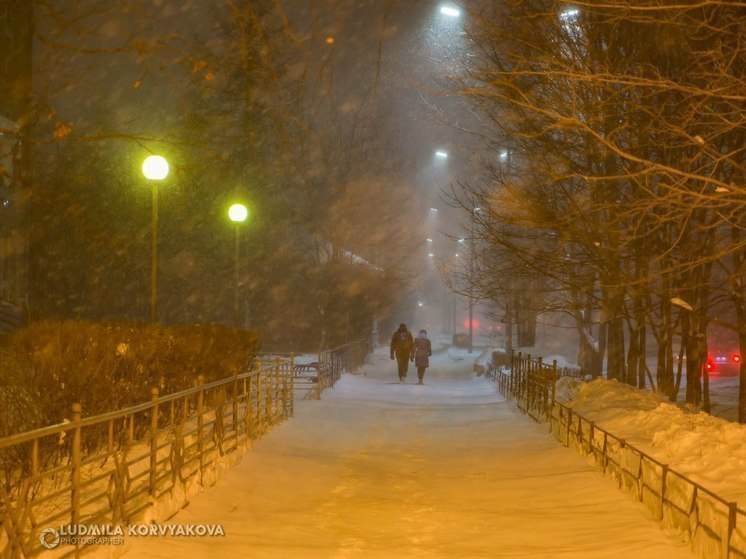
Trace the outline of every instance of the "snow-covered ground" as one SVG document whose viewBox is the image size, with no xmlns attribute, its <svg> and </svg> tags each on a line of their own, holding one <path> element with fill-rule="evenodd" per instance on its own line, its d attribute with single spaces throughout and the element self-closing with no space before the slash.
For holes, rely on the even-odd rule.
<svg viewBox="0 0 746 559">
<path fill-rule="evenodd" d="M 237 466 L 223 475 L 214 486 L 193 498 L 190 505 L 168 520 L 168 524 L 221 524 L 225 537 L 128 537 L 123 547 L 100 547 L 100 555 L 115 553 L 135 558 L 310 557 L 378 557 L 635 558 L 692 557 L 684 542 L 664 532 L 646 516 L 645 511 L 572 450 L 562 447 L 547 431 L 546 425 L 537 425 L 500 397 L 494 384 L 472 372 L 474 356 L 458 349 L 436 353 L 422 387 L 416 384 L 416 373 L 410 369 L 407 385 L 397 384 L 395 363 L 388 359 L 388 348 L 380 348 L 360 375 L 347 375 L 319 401 L 300 402 L 294 418 L 258 441 Z"/>
<path fill-rule="evenodd" d="M 576 412 L 595 422 L 601 427 L 621 438 L 726 499 L 737 502 L 742 508 L 746 507 L 746 426 L 672 404 L 650 391 L 639 390 L 619 382 L 600 379 L 589 383 L 583 383 L 566 377 L 558 382 L 556 397 Z"/>
</svg>

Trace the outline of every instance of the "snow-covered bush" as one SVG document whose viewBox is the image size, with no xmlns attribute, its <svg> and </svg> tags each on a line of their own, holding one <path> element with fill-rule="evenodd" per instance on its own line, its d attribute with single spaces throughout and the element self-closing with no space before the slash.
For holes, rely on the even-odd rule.
<svg viewBox="0 0 746 559">
<path fill-rule="evenodd" d="M 256 333 L 213 325 L 180 326 L 176 327 L 153 325 L 109 324 L 73 320 L 67 321 L 44 321 L 31 324 L 13 333 L 6 342 L 7 359 L 2 363 L 13 363 L 12 387 L 6 386 L 4 391 L 28 394 L 28 403 L 20 417 L 28 418 L 27 423 L 15 425 L 16 431 L 57 423 L 69 419 L 73 403 L 81 403 L 84 417 L 99 414 L 150 400 L 152 388 L 157 388 L 162 395 L 192 387 L 200 374 L 209 382 L 248 370 L 258 350 L 260 337 Z"/>
</svg>

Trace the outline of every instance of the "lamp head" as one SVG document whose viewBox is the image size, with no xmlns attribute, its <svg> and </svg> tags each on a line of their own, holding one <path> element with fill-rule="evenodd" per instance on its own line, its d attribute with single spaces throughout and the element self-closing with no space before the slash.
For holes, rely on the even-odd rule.
<svg viewBox="0 0 746 559">
<path fill-rule="evenodd" d="M 142 167 L 143 176 L 150 180 L 161 180 L 165 179 L 169 172 L 169 166 L 167 160 L 161 156 L 157 155 L 148 156 L 143 162 Z"/>
</svg>

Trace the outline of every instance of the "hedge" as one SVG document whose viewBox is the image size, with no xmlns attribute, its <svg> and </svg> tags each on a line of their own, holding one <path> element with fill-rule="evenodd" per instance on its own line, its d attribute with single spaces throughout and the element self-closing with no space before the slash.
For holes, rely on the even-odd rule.
<svg viewBox="0 0 746 559">
<path fill-rule="evenodd" d="M 157 387 L 161 394 L 168 394 L 194 386 L 200 374 L 209 382 L 249 370 L 260 347 L 259 333 L 213 325 L 177 326 L 143 325 L 68 320 L 64 321 L 42 321 L 30 324 L 14 332 L 4 339 L 0 350 L 0 437 L 60 422 L 70 418 L 72 403 L 81 403 L 84 417 L 103 413 L 147 401 L 151 398 L 151 389 Z"/>
</svg>

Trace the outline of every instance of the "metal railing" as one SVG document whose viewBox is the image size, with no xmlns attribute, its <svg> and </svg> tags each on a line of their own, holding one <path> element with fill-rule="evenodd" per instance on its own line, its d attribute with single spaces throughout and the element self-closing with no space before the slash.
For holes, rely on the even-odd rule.
<svg viewBox="0 0 746 559">
<path fill-rule="evenodd" d="M 555 388 L 556 381 L 559 376 L 571 374 L 565 370 L 558 369 L 556 360 L 550 364 L 544 363 L 542 358 L 532 359 L 530 354 L 524 356 L 521 352 L 512 354 L 510 370 L 503 368 L 491 370 L 488 374 L 497 384 L 501 393 L 507 397 L 513 398 L 519 408 L 537 421 L 544 421 L 548 418 L 555 395 Z"/>
<path fill-rule="evenodd" d="M 606 474 L 615 478 L 620 488 L 645 505 L 662 525 L 687 535 L 692 549 L 702 557 L 727 559 L 746 558 L 746 512 L 735 502 L 727 500 L 622 439 L 609 432 L 554 398 L 554 387 L 556 380 L 565 371 L 557 371 L 556 362 L 550 367 L 539 359 L 532 362 L 530 356 L 513 355 L 512 370 L 501 369 L 493 372 L 493 377 L 502 395 L 514 399 L 518 407 L 538 421 L 549 423 L 550 430 L 561 443 L 593 458 Z"/>
<path fill-rule="evenodd" d="M 323 351 L 319 354 L 317 391 L 317 397 L 320 398 L 322 392 L 328 388 L 332 388 L 345 372 L 349 373 L 357 371 L 365 362 L 371 350 L 369 340 L 363 339 L 343 345 L 333 349 Z"/>
<path fill-rule="evenodd" d="M 366 339 L 355 341 L 332 349 L 324 350 L 318 354 L 318 360 L 310 362 L 298 362 L 294 363 L 296 396 L 300 399 L 320 399 L 324 390 L 332 388 L 345 372 L 353 373 L 364 364 L 371 349 L 371 343 Z"/>
<path fill-rule="evenodd" d="M 725 559 L 737 557 L 746 557 L 746 511 L 738 507 L 737 503 L 724 499 L 711 490 L 672 469 L 667 465 L 597 425 L 560 402 L 554 402 L 550 419 L 550 429 L 565 446 L 573 447 L 583 454 L 591 456 L 604 472 L 617 480 L 619 487 L 647 506 L 664 526 L 688 534 L 694 550 L 704 557 L 719 557 Z"/>
<path fill-rule="evenodd" d="M 176 493 L 187 494 L 186 486 L 195 479 L 206 486 L 214 482 L 216 468 L 223 462 L 237 459 L 241 450 L 276 424 L 293 415 L 293 360 L 277 360 L 268 366 L 259 361 L 255 370 L 207 384 L 200 377 L 195 388 L 164 396 L 153 388 L 151 401 L 121 410 L 84 418 L 79 404 L 74 404 L 70 422 L 0 439 L 0 459 L 3 464 L 16 464 L 0 486 L 0 554 L 5 558 L 34 556 L 43 550 L 39 534 L 44 528 L 64 525 L 99 524 L 126 525 L 138 519 L 161 498 Z M 79 555 L 81 547 L 71 546 L 62 556 Z"/>
</svg>

